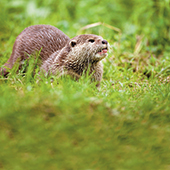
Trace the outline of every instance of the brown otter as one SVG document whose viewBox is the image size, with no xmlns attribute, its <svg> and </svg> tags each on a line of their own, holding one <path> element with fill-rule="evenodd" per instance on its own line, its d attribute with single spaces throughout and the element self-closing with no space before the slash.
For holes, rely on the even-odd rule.
<svg viewBox="0 0 170 170">
<path fill-rule="evenodd" d="M 4 66 L 11 68 L 19 56 L 21 59 L 21 61 L 29 56 L 26 54 L 31 54 L 37 50 L 41 50 L 40 56 L 42 60 L 41 70 L 44 70 L 49 73 L 54 74 L 60 73 L 60 75 L 67 74 L 77 79 L 85 72 L 89 69 L 89 73 L 92 74 L 92 79 L 98 82 L 99 86 L 102 76 L 103 72 L 103 68 L 101 60 L 107 56 L 108 42 L 101 37 L 96 35 L 90 34 L 79 35 L 75 37 L 70 40 L 63 32 L 56 28 L 51 26 L 41 25 L 36 26 L 32 26 L 25 29 L 17 38 L 14 45 L 12 54 L 10 58 Z M 3 70 L 5 74 L 7 74 L 7 70 Z"/>
<path fill-rule="evenodd" d="M 6 76 L 8 73 L 7 68 L 11 69 L 16 61 L 19 59 L 22 61 L 28 58 L 30 54 L 31 55 L 36 52 L 40 51 L 40 55 L 42 62 L 46 60 L 53 53 L 58 50 L 62 49 L 70 39 L 70 38 L 57 28 L 53 26 L 47 25 L 36 25 L 25 28 L 21 33 L 20 33 L 16 39 L 14 44 L 13 49 L 11 56 L 8 60 L 4 65 L 4 67 L 0 69 L 0 75 L 2 75 Z M 19 64 L 21 65 L 22 62 Z"/>
<path fill-rule="evenodd" d="M 75 37 L 68 42 L 64 48 L 54 53 L 45 61 L 44 61 L 42 67 L 41 65 L 41 69 L 53 74 L 55 74 L 59 71 L 61 74 L 59 75 L 66 74 L 67 74 L 78 79 L 89 67 L 89 73 L 92 74 L 93 72 L 92 79 L 93 79 L 98 82 L 98 86 L 99 85 L 102 78 L 103 72 L 103 66 L 101 62 L 101 60 L 107 56 L 108 44 L 108 42 L 101 37 L 96 35 L 90 34 L 86 34 L 84 35 L 80 35 Z"/>
</svg>

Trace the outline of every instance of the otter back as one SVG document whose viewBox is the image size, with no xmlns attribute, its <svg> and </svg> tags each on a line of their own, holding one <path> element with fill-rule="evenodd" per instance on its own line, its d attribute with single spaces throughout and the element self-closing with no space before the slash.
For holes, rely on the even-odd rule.
<svg viewBox="0 0 170 170">
<path fill-rule="evenodd" d="M 16 61 L 19 59 L 21 61 L 26 59 L 32 54 L 36 52 L 41 50 L 40 55 L 42 62 L 48 59 L 49 56 L 56 51 L 62 49 L 70 39 L 67 35 L 66 35 L 60 30 L 53 26 L 47 25 L 36 25 L 28 27 L 21 32 L 16 39 L 14 44 L 13 49 L 11 56 L 8 60 L 4 65 L 6 67 L 11 69 Z M 0 69 L 0 74 L 6 76 L 8 73 L 5 67 Z"/>
</svg>

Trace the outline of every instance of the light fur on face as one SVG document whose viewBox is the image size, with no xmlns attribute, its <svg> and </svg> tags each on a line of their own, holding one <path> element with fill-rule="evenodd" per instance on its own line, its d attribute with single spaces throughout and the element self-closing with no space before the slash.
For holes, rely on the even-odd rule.
<svg viewBox="0 0 170 170">
<path fill-rule="evenodd" d="M 52 60 L 48 59 L 42 67 L 43 70 L 47 64 L 51 66 L 47 68 L 44 70 L 49 71 L 49 69 L 52 74 L 56 74 L 57 71 L 62 72 L 62 75 L 67 74 L 78 79 L 83 73 L 87 71 L 90 66 L 90 73 L 88 74 L 93 74 L 92 77 L 94 80 L 100 82 L 102 77 L 103 71 L 103 66 L 101 62 L 101 60 L 107 56 L 108 44 L 106 40 L 103 40 L 103 38 L 99 36 L 90 34 L 86 34 L 84 35 L 80 35 L 75 37 L 68 42 L 66 46 L 57 53 L 48 58 L 53 58 Z"/>
</svg>

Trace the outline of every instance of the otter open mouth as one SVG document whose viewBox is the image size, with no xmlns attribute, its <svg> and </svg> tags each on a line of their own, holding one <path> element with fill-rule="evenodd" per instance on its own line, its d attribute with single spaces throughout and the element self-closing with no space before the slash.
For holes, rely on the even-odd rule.
<svg viewBox="0 0 170 170">
<path fill-rule="evenodd" d="M 101 55 L 107 53 L 108 49 L 107 47 L 105 48 L 104 48 L 97 52 L 96 54 L 100 54 Z"/>
</svg>

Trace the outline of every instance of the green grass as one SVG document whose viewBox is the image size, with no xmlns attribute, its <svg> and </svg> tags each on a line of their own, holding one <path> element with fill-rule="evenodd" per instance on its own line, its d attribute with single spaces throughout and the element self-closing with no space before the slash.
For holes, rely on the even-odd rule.
<svg viewBox="0 0 170 170">
<path fill-rule="evenodd" d="M 95 83 L 91 83 L 89 78 L 84 76 L 79 81 L 75 81 L 68 77 L 54 78 L 54 82 L 51 84 L 51 77 L 41 77 L 41 81 L 37 81 L 37 74 L 33 75 L 32 71 L 35 66 L 31 60 L 24 76 L 22 72 L 16 73 L 15 67 L 11 72 L 7 79 L 0 76 L 0 169 L 5 170 L 105 170 L 170 170 L 170 64 L 169 33 L 169 1 L 165 0 L 161 1 L 156 1 L 152 0 L 142 3 L 138 0 L 132 1 L 119 0 L 109 1 L 83 1 L 69 0 L 57 2 L 53 0 L 49 1 L 0 1 L 1 10 L 0 11 L 0 65 L 4 64 L 11 54 L 13 44 L 17 35 L 26 27 L 35 24 L 48 24 L 56 26 L 71 37 L 77 36 L 77 32 L 99 34 L 109 41 L 111 48 L 108 57 L 103 61 L 104 67 L 104 73 L 100 89 L 96 89 Z M 104 22 L 120 29 L 120 33 L 101 25 L 83 31 L 79 30 L 86 25 L 96 22 Z"/>
</svg>

